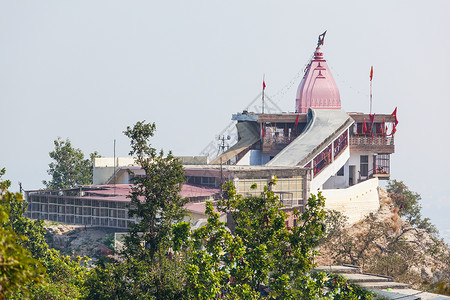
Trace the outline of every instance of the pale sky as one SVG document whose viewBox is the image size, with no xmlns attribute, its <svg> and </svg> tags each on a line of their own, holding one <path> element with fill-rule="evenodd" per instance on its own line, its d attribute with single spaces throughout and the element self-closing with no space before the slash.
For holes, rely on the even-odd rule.
<svg viewBox="0 0 450 300">
<path fill-rule="evenodd" d="M 22 181 L 24 189 L 42 189 L 42 180 L 48 180 L 49 152 L 53 150 L 53 140 L 59 136 L 70 139 L 74 147 L 80 148 L 87 154 L 95 150 L 104 156 L 113 156 L 113 140 L 117 139 L 117 156 L 128 156 L 129 142 L 121 132 L 137 121 L 145 120 L 157 123 L 157 134 L 153 141 L 155 147 L 173 151 L 175 155 L 197 155 L 230 121 L 231 114 L 241 111 L 260 92 L 264 73 L 267 86 L 266 91 L 284 111 L 294 111 L 296 89 L 300 80 L 299 74 L 314 51 L 318 35 L 328 29 L 322 50 L 340 90 L 342 105 L 346 111 L 369 112 L 369 69 L 374 66 L 373 93 L 373 110 L 377 113 L 390 113 L 398 106 L 399 127 L 396 136 L 396 152 L 391 158 L 392 179 L 403 180 L 411 189 L 422 195 L 423 213 L 438 225 L 442 235 L 450 242 L 450 175 L 449 134 L 447 130 L 449 109 L 450 1 L 195 1 L 60 1 L 0 1 L 0 166 L 8 168 L 5 178 L 12 180 L 13 190 L 18 190 L 18 182 Z"/>
</svg>

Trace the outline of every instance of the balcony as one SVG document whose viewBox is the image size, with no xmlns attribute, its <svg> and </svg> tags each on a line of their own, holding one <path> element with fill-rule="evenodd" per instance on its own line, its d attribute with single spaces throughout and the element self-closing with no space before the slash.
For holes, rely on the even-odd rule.
<svg viewBox="0 0 450 300">
<path fill-rule="evenodd" d="M 395 151 L 394 140 L 394 136 L 377 136 L 373 137 L 364 135 L 351 135 L 350 138 L 350 149 L 353 151 L 367 151 L 379 153 L 394 153 Z"/>
<path fill-rule="evenodd" d="M 367 167 L 359 172 L 357 181 L 358 183 L 366 180 L 372 178 L 376 177 L 380 180 L 390 180 L 390 154 L 378 154 L 373 156 L 373 168 L 368 170 Z"/>
<path fill-rule="evenodd" d="M 263 141 L 262 148 L 263 152 L 267 152 L 280 151 L 296 138 L 296 136 L 287 136 L 277 132 L 274 134 L 266 134 L 263 139 Z"/>
</svg>

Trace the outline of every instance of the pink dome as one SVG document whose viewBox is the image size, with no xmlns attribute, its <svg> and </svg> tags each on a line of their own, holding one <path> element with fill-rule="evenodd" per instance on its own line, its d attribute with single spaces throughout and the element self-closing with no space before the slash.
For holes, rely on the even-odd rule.
<svg viewBox="0 0 450 300">
<path fill-rule="evenodd" d="M 296 103 L 296 113 L 307 113 L 309 108 L 318 109 L 341 109 L 341 104 L 339 91 L 325 59 L 323 57 L 323 53 L 319 46 L 314 53 L 314 59 L 308 64 L 303 78 L 297 90 Z"/>
</svg>

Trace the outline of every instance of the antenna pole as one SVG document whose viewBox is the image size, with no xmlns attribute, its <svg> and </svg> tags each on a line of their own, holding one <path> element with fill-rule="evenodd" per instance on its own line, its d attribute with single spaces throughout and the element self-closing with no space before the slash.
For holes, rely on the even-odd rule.
<svg viewBox="0 0 450 300">
<path fill-rule="evenodd" d="M 370 82 L 370 114 L 372 114 L 372 87 L 373 71 L 373 66 L 371 66 L 370 75 L 369 74 Z"/>
<path fill-rule="evenodd" d="M 116 139 L 114 139 L 114 151 L 113 149 L 114 157 L 114 195 L 116 195 Z"/>
<path fill-rule="evenodd" d="M 262 114 L 264 114 L 264 90 L 263 88 L 262 95 Z"/>
<path fill-rule="evenodd" d="M 220 158 L 220 181 L 221 197 L 223 194 L 223 165 L 222 158 Z"/>
<path fill-rule="evenodd" d="M 370 114 L 372 114 L 372 79 L 370 82 Z"/>
</svg>

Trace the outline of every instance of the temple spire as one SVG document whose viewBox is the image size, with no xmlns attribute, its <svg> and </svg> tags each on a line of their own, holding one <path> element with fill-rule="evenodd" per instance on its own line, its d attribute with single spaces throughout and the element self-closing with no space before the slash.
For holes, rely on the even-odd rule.
<svg viewBox="0 0 450 300">
<path fill-rule="evenodd" d="M 319 36 L 316 50 L 314 52 L 314 56 L 306 68 L 304 76 L 299 85 L 296 97 L 296 113 L 307 113 L 309 108 L 318 109 L 341 109 L 341 103 L 339 91 L 324 56 L 320 46 L 324 44 L 324 40 L 327 30 Z"/>
</svg>

